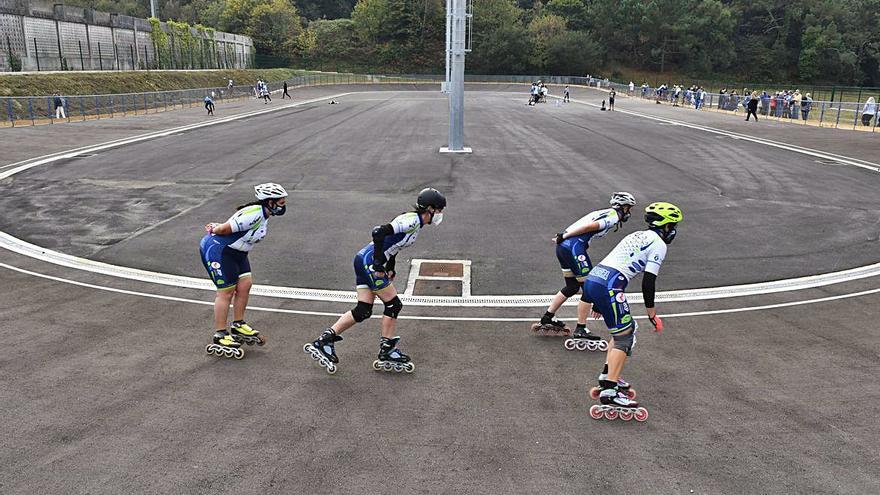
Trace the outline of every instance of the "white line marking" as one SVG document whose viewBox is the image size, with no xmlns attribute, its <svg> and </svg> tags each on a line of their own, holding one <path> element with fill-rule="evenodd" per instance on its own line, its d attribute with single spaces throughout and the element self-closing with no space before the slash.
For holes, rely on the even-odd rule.
<svg viewBox="0 0 880 495">
<path fill-rule="evenodd" d="M 880 293 L 880 288 L 858 292 L 821 298 L 768 305 L 682 313 L 662 314 L 663 319 L 669 318 L 690 317 L 756 311 L 811 304 L 851 298 Z M 213 302 L 126 290 L 86 283 L 64 278 L 52 276 L 15 267 L 1 262 L 0 267 L 32 276 L 68 284 L 100 290 L 129 295 L 209 306 L 213 306 Z M 470 317 L 401 315 L 398 319 L 437 321 L 469 321 L 492 322 L 533 322 L 535 318 Z M 247 310 L 313 316 L 338 316 L 340 313 L 323 312 L 249 306 Z M 646 316 L 635 316 L 636 319 L 646 319 Z M 381 315 L 375 315 L 371 318 L 381 319 Z"/>
</svg>

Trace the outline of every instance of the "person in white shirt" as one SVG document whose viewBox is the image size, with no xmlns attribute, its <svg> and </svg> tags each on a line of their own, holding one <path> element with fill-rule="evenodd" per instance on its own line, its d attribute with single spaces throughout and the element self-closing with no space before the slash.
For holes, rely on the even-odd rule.
<svg viewBox="0 0 880 495">
<path fill-rule="evenodd" d="M 635 419 L 643 422 L 647 417 L 647 411 L 634 400 L 628 383 L 620 379 L 626 358 L 631 355 L 636 343 L 637 326 L 631 314 L 625 291 L 629 282 L 643 272 L 642 291 L 648 318 L 658 333 L 663 330 L 663 322 L 657 314 L 654 303 L 656 278 L 667 253 L 667 246 L 675 238 L 678 224 L 683 218 L 681 209 L 671 203 L 655 202 L 647 206 L 645 219 L 649 229 L 629 234 L 596 266 L 591 270 L 584 284 L 582 300 L 592 305 L 594 317 L 601 315 L 612 337 L 603 371 L 599 376 L 599 386 L 590 391 L 591 397 L 600 399 L 601 404 L 591 407 L 590 412 L 593 419 L 616 419 L 619 415 L 624 419 Z"/>
</svg>

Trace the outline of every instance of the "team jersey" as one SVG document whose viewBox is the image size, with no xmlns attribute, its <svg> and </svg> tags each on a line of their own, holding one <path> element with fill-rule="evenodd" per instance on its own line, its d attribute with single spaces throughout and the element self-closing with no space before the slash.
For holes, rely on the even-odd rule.
<svg viewBox="0 0 880 495">
<path fill-rule="evenodd" d="M 599 222 L 599 230 L 594 232 L 589 232 L 579 236 L 575 236 L 584 240 L 588 246 L 592 239 L 604 237 L 609 231 L 613 227 L 619 223 L 619 215 L 613 208 L 609 208 L 591 212 L 581 218 L 564 230 L 568 232 L 575 230 L 595 222 Z"/>
<path fill-rule="evenodd" d="M 385 237 L 383 244 L 385 258 L 390 259 L 398 254 L 402 249 L 411 245 L 414 243 L 420 230 L 423 226 L 421 216 L 415 212 L 408 212 L 397 216 L 390 223 L 393 229 L 394 233 Z"/>
<path fill-rule="evenodd" d="M 606 267 L 615 269 L 625 276 L 629 281 L 643 271 L 657 275 L 667 253 L 667 246 L 658 234 L 650 229 L 631 233 L 623 238 L 613 250 L 601 261 L 600 265 Z M 597 271 L 597 267 L 592 270 Z"/>
<path fill-rule="evenodd" d="M 228 235 L 212 235 L 212 240 L 217 243 L 236 250 L 245 252 L 249 252 L 255 244 L 259 242 L 266 236 L 268 220 L 263 213 L 263 207 L 260 205 L 252 205 L 239 210 L 229 218 L 228 222 L 232 229 L 232 233 Z"/>
</svg>

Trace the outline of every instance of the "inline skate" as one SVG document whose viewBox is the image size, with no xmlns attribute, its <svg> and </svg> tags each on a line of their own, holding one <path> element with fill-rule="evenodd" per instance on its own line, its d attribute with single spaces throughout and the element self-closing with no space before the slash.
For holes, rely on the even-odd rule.
<svg viewBox="0 0 880 495">
<path fill-rule="evenodd" d="M 306 343 L 303 347 L 304 352 L 310 354 L 313 359 L 317 361 L 319 365 L 325 368 L 328 374 L 334 374 L 337 370 L 336 364 L 339 360 L 335 352 L 334 344 L 344 339 L 340 336 L 338 336 L 331 328 L 327 328 L 318 339 L 310 343 Z"/>
<path fill-rule="evenodd" d="M 649 415 L 647 409 L 640 406 L 638 402 L 632 400 L 612 382 L 605 380 L 603 383 L 603 389 L 599 395 L 600 404 L 591 406 L 589 412 L 592 418 L 598 420 L 602 419 L 613 420 L 620 419 L 624 421 L 629 421 L 634 419 L 638 422 L 643 422 L 647 420 Z"/>
<path fill-rule="evenodd" d="M 595 351 L 607 351 L 608 347 L 608 342 L 593 334 L 584 327 L 578 326 L 570 337 L 564 341 L 564 347 L 568 350 L 577 350 L 582 351 L 586 350 Z"/>
<path fill-rule="evenodd" d="M 602 385 L 604 383 L 614 383 L 607 380 L 607 374 L 602 372 L 599 376 L 599 386 L 591 388 L 590 392 L 589 392 L 591 399 L 596 400 L 600 398 L 600 395 L 603 390 Z M 637 395 L 635 389 L 631 388 L 631 384 L 622 379 L 622 377 L 617 380 L 617 388 L 626 394 L 629 399 L 635 399 Z"/>
<path fill-rule="evenodd" d="M 392 338 L 382 337 L 380 341 L 380 348 L 378 358 L 372 364 L 373 369 L 377 371 L 393 371 L 398 373 L 402 372 L 411 373 L 415 371 L 415 365 L 411 360 L 411 358 L 398 349 L 397 346 L 401 338 L 397 336 Z"/>
<path fill-rule="evenodd" d="M 207 345 L 205 349 L 207 354 L 219 357 L 233 358 L 239 360 L 244 357 L 244 350 L 240 348 L 242 344 L 233 338 L 226 330 L 220 330 L 215 332 L 212 343 Z"/>
<path fill-rule="evenodd" d="M 572 333 L 571 329 L 563 322 L 553 318 L 554 314 L 547 312 L 542 317 L 540 321 L 531 325 L 531 330 L 540 336 L 570 336 Z"/>
<path fill-rule="evenodd" d="M 266 342 L 266 338 L 260 334 L 260 332 L 252 328 L 249 324 L 242 320 L 238 320 L 233 322 L 230 329 L 230 334 L 235 340 L 248 345 L 254 345 L 263 346 Z"/>
</svg>

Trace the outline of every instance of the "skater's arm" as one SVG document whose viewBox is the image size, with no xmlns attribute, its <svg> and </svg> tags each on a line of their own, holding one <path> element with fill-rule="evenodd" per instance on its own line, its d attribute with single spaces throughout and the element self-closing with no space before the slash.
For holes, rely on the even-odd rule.
<svg viewBox="0 0 880 495">
<path fill-rule="evenodd" d="M 656 287 L 655 289 L 657 276 L 654 274 L 646 271 L 643 275 L 642 288 L 643 297 L 645 306 L 649 313 L 649 317 L 654 311 Z"/>
<path fill-rule="evenodd" d="M 607 224 L 604 219 L 603 220 L 592 222 L 583 226 L 578 227 L 569 231 L 569 229 L 562 233 L 563 239 L 567 239 L 572 237 L 576 237 L 591 232 L 596 232 L 602 230 Z"/>
<path fill-rule="evenodd" d="M 378 272 L 384 272 L 385 270 L 384 266 L 387 260 L 386 261 L 384 250 L 384 238 L 394 233 L 394 229 L 391 224 L 385 224 L 374 228 L 372 232 L 373 244 L 374 244 L 373 265 L 373 269 Z"/>
<path fill-rule="evenodd" d="M 211 233 L 217 235 L 228 235 L 232 233 L 232 226 L 227 222 L 222 224 L 212 223 L 206 224 L 205 228 L 206 232 Z"/>
</svg>

